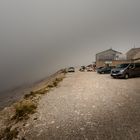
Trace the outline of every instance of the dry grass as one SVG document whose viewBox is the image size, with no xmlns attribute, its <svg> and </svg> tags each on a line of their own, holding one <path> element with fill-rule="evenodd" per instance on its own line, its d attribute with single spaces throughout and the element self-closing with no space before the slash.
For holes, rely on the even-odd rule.
<svg viewBox="0 0 140 140">
<path fill-rule="evenodd" d="M 58 85 L 64 78 L 65 77 L 64 74 L 60 76 L 61 77 L 56 78 L 50 83 L 44 87 L 36 91 L 32 91 L 28 94 L 25 95 L 23 100 L 15 105 L 15 114 L 13 118 L 11 119 L 14 119 L 18 121 L 25 119 L 28 119 L 29 115 L 29 114 L 33 114 L 35 111 L 37 107 L 37 104 L 34 99 L 36 99 L 33 97 L 36 97 L 38 95 L 44 94 L 48 92 L 53 88 L 58 86 Z"/>
<path fill-rule="evenodd" d="M 49 84 L 45 87 L 36 91 L 32 91 L 28 94 L 25 95 L 23 100 L 15 105 L 15 114 L 13 118 L 11 118 L 17 120 L 20 121 L 18 120 L 28 119 L 29 115 L 30 114 L 34 113 L 36 108 L 37 108 L 37 103 L 35 103 L 33 99 L 38 95 L 44 94 L 48 92 L 53 88 L 58 86 L 58 85 L 64 78 L 64 76 L 60 76 L 62 77 L 56 78 Z"/>
<path fill-rule="evenodd" d="M 58 82 L 61 82 L 64 78 L 65 77 L 62 77 L 54 79 Z"/>
<path fill-rule="evenodd" d="M 0 139 L 11 140 L 16 139 L 19 133 L 19 129 L 17 128 L 12 129 L 12 125 L 11 124 L 15 123 L 15 124 L 19 122 L 20 121 L 28 119 L 30 114 L 31 114 L 35 113 L 37 106 L 37 102 L 40 96 L 37 95 L 41 95 L 49 92 L 52 88 L 57 87 L 60 82 L 64 79 L 66 71 L 64 68 L 59 75 L 53 80 L 47 84 L 45 85 L 40 89 L 35 91 L 31 91 L 30 93 L 25 95 L 23 100 L 22 100 L 14 105 L 15 112 L 14 115 L 11 120 L 6 128 L 2 131 L 0 135 Z"/>
<path fill-rule="evenodd" d="M 58 85 L 64 78 L 64 76 L 60 76 L 62 77 L 56 78 L 50 83 L 45 87 L 36 91 L 31 91 L 28 95 L 27 93 L 24 97 L 24 99 L 28 99 L 31 98 L 36 97 L 36 95 L 44 94 L 48 92 L 53 88 L 58 86 Z"/>
<path fill-rule="evenodd" d="M 32 91 L 28 94 L 26 94 L 25 93 L 24 98 L 27 99 L 31 97 L 35 97 L 36 95 L 34 91 Z"/>
<path fill-rule="evenodd" d="M 0 139 L 11 140 L 16 139 L 18 134 L 19 133 L 17 128 L 16 128 L 12 130 L 11 131 L 11 126 L 10 126 L 6 128 L 3 133 L 0 137 Z"/>
<path fill-rule="evenodd" d="M 67 72 L 66 68 L 64 69 L 62 69 L 62 73 L 66 74 Z"/>
<path fill-rule="evenodd" d="M 29 115 L 29 114 L 33 114 L 35 111 L 37 107 L 37 105 L 31 100 L 24 100 L 20 102 L 15 105 L 15 114 L 13 118 L 11 119 L 16 119 L 17 121 L 25 119 L 28 119 Z"/>
<path fill-rule="evenodd" d="M 47 88 L 42 88 L 42 89 L 35 91 L 31 91 L 28 95 L 27 93 L 24 97 L 24 99 L 28 99 L 31 98 L 36 97 L 36 95 L 40 94 L 44 94 L 48 92 L 49 90 L 49 88 L 45 87 Z"/>
</svg>

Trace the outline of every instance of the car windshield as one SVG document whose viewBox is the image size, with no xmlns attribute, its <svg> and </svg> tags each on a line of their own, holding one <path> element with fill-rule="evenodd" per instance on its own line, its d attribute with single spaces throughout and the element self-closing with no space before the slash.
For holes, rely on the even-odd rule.
<svg viewBox="0 0 140 140">
<path fill-rule="evenodd" d="M 117 65 L 116 68 L 125 68 L 130 64 L 119 64 L 121 65 Z"/>
<path fill-rule="evenodd" d="M 102 67 L 104 68 L 100 68 L 103 70 L 109 69 L 111 67 Z"/>
</svg>

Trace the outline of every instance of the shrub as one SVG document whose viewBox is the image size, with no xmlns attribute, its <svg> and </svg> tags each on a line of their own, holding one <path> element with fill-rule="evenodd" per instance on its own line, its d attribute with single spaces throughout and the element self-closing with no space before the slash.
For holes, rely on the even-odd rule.
<svg viewBox="0 0 140 140">
<path fill-rule="evenodd" d="M 58 81 L 54 81 L 53 84 L 55 88 L 58 84 Z"/>
<path fill-rule="evenodd" d="M 28 119 L 29 116 L 27 115 L 32 114 L 34 113 L 36 108 L 37 108 L 37 105 L 34 103 L 32 102 L 34 101 L 24 100 L 20 102 L 15 105 L 15 114 L 13 118 L 14 119 L 19 120 Z"/>
<path fill-rule="evenodd" d="M 50 88 L 57 87 L 59 82 L 61 81 L 61 80 L 57 78 L 51 83 L 53 84 L 50 84 L 46 87 Z"/>
<path fill-rule="evenodd" d="M 37 91 L 36 90 L 36 94 L 44 94 L 49 91 L 49 88 L 47 87 L 42 89 L 41 89 Z"/>
<path fill-rule="evenodd" d="M 34 91 L 31 91 L 29 94 L 25 94 L 24 97 L 26 99 L 31 97 L 35 97 L 36 95 Z"/>
<path fill-rule="evenodd" d="M 51 83 L 44 88 L 41 89 L 36 91 L 32 91 L 28 94 L 26 94 L 24 95 L 24 99 L 29 99 L 34 97 L 38 94 L 44 94 L 48 92 L 51 88 L 57 87 L 58 83 L 62 81 L 63 80 L 65 76 L 64 75 L 60 77 L 55 79 L 55 80 L 51 82 L 53 83 Z"/>
<path fill-rule="evenodd" d="M 62 69 L 62 73 L 66 74 L 67 73 L 67 69 L 65 68 L 66 69 Z"/>
<path fill-rule="evenodd" d="M 0 138 L 0 139 L 13 140 L 15 138 L 17 138 L 18 133 L 19 133 L 17 129 L 18 128 L 16 128 L 12 130 L 11 131 L 11 126 L 10 126 L 6 128 Z"/>
<path fill-rule="evenodd" d="M 46 87 L 51 88 L 55 87 L 54 86 L 54 84 L 50 84 Z"/>
<path fill-rule="evenodd" d="M 62 78 L 56 78 L 57 83 L 58 82 L 60 82 L 64 79 Z"/>
<path fill-rule="evenodd" d="M 24 99 L 27 99 L 35 97 L 37 94 L 44 94 L 49 91 L 49 88 L 47 87 L 36 91 L 32 91 L 28 94 L 26 94 L 24 95 Z"/>
</svg>

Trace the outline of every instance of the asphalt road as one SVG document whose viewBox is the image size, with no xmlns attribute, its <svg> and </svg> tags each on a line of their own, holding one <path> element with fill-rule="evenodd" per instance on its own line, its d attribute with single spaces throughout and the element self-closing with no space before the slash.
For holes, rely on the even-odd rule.
<svg viewBox="0 0 140 140">
<path fill-rule="evenodd" d="M 23 129 L 25 139 L 30 140 L 140 140 L 140 78 L 132 78 L 127 80 L 123 79 L 113 79 L 108 75 L 100 75 L 94 72 L 77 72 L 75 73 L 69 73 L 64 80 L 59 86 L 43 96 L 39 103 L 37 111 L 31 118 L 28 122 Z"/>
</svg>

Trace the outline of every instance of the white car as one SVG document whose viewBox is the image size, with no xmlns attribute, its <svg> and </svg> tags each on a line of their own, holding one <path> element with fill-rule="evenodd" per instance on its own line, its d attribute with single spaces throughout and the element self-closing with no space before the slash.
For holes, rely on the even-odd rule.
<svg viewBox="0 0 140 140">
<path fill-rule="evenodd" d="M 93 68 L 89 67 L 87 67 L 87 71 L 90 72 L 94 71 L 93 70 Z"/>
<path fill-rule="evenodd" d="M 68 72 L 75 72 L 75 68 L 73 67 L 69 67 L 68 70 Z"/>
</svg>

